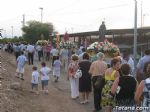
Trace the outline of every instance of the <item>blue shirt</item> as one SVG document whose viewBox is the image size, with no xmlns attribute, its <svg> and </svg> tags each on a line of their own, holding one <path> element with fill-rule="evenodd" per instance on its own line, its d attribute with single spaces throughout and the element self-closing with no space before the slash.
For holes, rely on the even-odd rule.
<svg viewBox="0 0 150 112">
<path fill-rule="evenodd" d="M 137 65 L 137 69 L 140 69 L 143 73 L 145 63 L 150 62 L 150 55 L 146 55 L 140 59 Z"/>
<path fill-rule="evenodd" d="M 22 55 L 17 58 L 18 65 L 17 63 L 18 67 L 19 67 L 23 68 L 27 59 L 26 58 L 24 55 Z"/>
<path fill-rule="evenodd" d="M 54 68 L 60 69 L 61 63 L 61 61 L 59 60 L 55 60 L 54 63 Z"/>
<path fill-rule="evenodd" d="M 14 51 L 16 52 L 20 52 L 20 50 L 19 46 L 15 46 Z"/>
<path fill-rule="evenodd" d="M 61 57 L 66 58 L 64 57 L 68 57 L 69 53 L 67 49 L 62 49 L 61 54 L 60 52 Z"/>
</svg>

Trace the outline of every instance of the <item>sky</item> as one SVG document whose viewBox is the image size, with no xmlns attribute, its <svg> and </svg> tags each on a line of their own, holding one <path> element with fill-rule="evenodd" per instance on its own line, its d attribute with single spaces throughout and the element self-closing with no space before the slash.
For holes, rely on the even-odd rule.
<svg viewBox="0 0 150 112">
<path fill-rule="evenodd" d="M 112 29 L 133 28 L 134 26 L 134 9 L 135 1 L 133 0 L 0 0 L 0 5 L 1 3 L 0 10 L 0 30 L 2 27 L 3 31 L 2 32 L 3 36 L 12 37 L 12 29 L 13 31 L 13 36 L 19 36 L 23 35 L 21 29 L 22 25 L 21 21 L 23 20 L 23 13 L 25 16 L 25 22 L 32 20 L 40 21 L 41 19 L 41 10 L 38 8 L 42 7 L 43 9 L 43 22 L 51 22 L 54 26 L 55 30 L 59 32 L 60 34 L 64 34 L 67 30 L 69 34 L 70 33 L 93 31 L 94 31 L 98 30 L 100 25 L 101 25 L 101 22 L 105 20 L 105 24 L 107 29 Z M 150 10 L 149 3 L 150 5 L 150 0 L 137 0 L 138 4 L 138 27 L 141 27 L 141 18 L 142 17 L 144 22 L 142 26 L 150 26 Z M 142 10 L 143 14 L 141 17 L 141 4 L 142 2 Z"/>
</svg>

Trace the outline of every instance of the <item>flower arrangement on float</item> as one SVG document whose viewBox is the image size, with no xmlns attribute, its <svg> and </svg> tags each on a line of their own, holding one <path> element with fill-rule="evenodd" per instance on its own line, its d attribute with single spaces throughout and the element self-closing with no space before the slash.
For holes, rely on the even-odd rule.
<svg viewBox="0 0 150 112">
<path fill-rule="evenodd" d="M 61 41 L 59 44 L 60 48 L 68 48 L 66 49 L 71 48 L 72 48 L 76 46 L 76 44 L 74 42 L 70 41 Z"/>
<path fill-rule="evenodd" d="M 118 46 L 113 43 L 108 42 L 110 41 L 104 40 L 106 41 L 98 43 L 96 46 L 95 45 L 96 49 L 100 52 L 102 52 L 106 55 L 104 56 L 110 57 L 114 57 L 116 54 L 117 53 L 121 52 L 120 51 L 118 47 Z"/>
<path fill-rule="evenodd" d="M 97 52 L 101 52 L 110 57 L 113 57 L 115 54 L 116 53 L 120 52 L 118 46 L 113 43 L 112 43 L 107 40 L 103 41 L 105 42 L 98 42 L 100 43 L 96 42 L 92 43 L 87 49 L 88 50 L 96 50 Z"/>
<path fill-rule="evenodd" d="M 48 43 L 48 41 L 46 40 L 39 40 L 35 43 L 38 44 L 43 45 L 47 45 Z"/>
</svg>

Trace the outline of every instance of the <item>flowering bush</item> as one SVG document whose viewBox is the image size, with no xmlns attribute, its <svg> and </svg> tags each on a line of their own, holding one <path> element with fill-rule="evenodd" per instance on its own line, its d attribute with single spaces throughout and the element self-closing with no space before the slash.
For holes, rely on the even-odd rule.
<svg viewBox="0 0 150 112">
<path fill-rule="evenodd" d="M 67 42 L 61 41 L 59 45 L 61 49 L 62 48 L 72 48 L 76 46 L 74 42 L 70 41 L 65 41 Z"/>
</svg>

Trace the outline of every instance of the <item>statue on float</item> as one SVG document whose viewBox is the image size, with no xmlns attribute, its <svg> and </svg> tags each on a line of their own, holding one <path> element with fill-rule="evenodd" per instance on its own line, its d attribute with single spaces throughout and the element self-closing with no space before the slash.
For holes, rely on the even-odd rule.
<svg viewBox="0 0 150 112">
<path fill-rule="evenodd" d="M 103 20 L 102 23 L 99 28 L 99 42 L 103 42 L 106 38 L 105 39 L 106 29 L 105 22 Z"/>
</svg>

